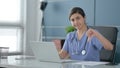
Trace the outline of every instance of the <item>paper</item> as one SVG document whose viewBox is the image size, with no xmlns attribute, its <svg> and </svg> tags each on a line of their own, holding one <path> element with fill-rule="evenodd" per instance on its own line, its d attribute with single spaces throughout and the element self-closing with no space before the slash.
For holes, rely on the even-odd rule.
<svg viewBox="0 0 120 68">
<path fill-rule="evenodd" d="M 14 59 L 19 60 L 31 59 L 35 59 L 35 57 L 33 56 L 15 56 L 17 57 Z"/>
<path fill-rule="evenodd" d="M 97 65 L 108 64 L 110 62 L 102 62 L 90 61 L 83 61 L 74 63 L 73 64 L 86 65 L 93 66 Z"/>
</svg>

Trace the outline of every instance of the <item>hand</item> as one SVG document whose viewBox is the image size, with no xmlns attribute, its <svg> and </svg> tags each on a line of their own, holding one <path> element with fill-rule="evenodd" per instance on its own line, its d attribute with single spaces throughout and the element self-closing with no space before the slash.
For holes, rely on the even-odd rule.
<svg viewBox="0 0 120 68">
<path fill-rule="evenodd" d="M 53 40 L 53 41 L 58 51 L 58 53 L 61 49 L 61 40 L 57 39 Z"/>
<path fill-rule="evenodd" d="M 97 32 L 93 29 L 89 28 L 91 29 L 88 29 L 87 33 L 86 31 L 86 35 L 88 36 L 88 42 L 94 35 L 95 37 Z"/>
</svg>

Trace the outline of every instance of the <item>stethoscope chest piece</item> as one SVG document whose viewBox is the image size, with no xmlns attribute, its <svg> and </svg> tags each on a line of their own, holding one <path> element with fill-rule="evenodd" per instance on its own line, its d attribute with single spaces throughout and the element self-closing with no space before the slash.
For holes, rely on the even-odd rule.
<svg viewBox="0 0 120 68">
<path fill-rule="evenodd" d="M 82 52 L 82 55 L 84 55 L 86 54 L 86 50 L 82 50 L 81 54 Z"/>
</svg>

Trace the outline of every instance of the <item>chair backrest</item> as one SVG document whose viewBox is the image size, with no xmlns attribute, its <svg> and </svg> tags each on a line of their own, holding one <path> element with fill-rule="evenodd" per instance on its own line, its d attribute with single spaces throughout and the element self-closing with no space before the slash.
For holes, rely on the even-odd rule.
<svg viewBox="0 0 120 68">
<path fill-rule="evenodd" d="M 115 27 L 111 27 L 97 26 L 90 26 L 90 27 L 95 29 L 99 32 L 113 44 L 114 46 L 113 50 L 111 51 L 103 49 L 100 51 L 100 60 L 103 61 L 113 62 L 115 57 L 116 43 L 117 39 L 118 29 Z"/>
</svg>

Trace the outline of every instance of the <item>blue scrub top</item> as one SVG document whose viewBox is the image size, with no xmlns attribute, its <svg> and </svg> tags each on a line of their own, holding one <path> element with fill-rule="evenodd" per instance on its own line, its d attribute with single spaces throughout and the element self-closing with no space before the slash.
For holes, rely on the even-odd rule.
<svg viewBox="0 0 120 68">
<path fill-rule="evenodd" d="M 100 57 L 99 53 L 102 48 L 102 44 L 101 43 L 96 37 L 92 37 L 90 41 L 87 41 L 86 45 L 85 46 L 85 42 L 87 38 L 86 33 L 84 33 L 84 34 L 80 40 L 78 40 L 77 33 L 76 31 L 72 31 L 74 32 L 70 32 L 67 36 L 65 42 L 63 46 L 63 50 L 67 51 L 69 54 L 70 55 L 70 59 L 76 60 L 87 61 L 100 61 Z M 86 54 L 84 55 L 81 53 L 84 48 L 86 52 Z"/>
</svg>

